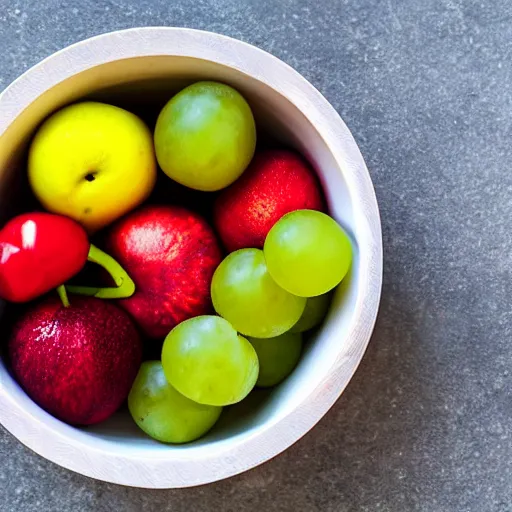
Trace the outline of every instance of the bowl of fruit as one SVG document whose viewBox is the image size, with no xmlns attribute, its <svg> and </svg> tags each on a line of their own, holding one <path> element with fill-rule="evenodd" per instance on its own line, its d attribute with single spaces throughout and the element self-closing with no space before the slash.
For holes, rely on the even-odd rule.
<svg viewBox="0 0 512 512">
<path fill-rule="evenodd" d="M 343 392 L 364 354 L 378 311 L 382 276 L 382 252 L 379 214 L 371 180 L 355 141 L 335 110 L 311 84 L 282 61 L 248 44 L 215 34 L 180 28 L 147 28 L 108 33 L 66 48 L 38 64 L 10 85 L 0 96 L 0 280 L 2 347 L 0 366 L 0 423 L 24 444 L 47 459 L 79 473 L 105 481 L 147 488 L 187 487 L 212 482 L 248 470 L 285 450 L 315 425 Z"/>
</svg>

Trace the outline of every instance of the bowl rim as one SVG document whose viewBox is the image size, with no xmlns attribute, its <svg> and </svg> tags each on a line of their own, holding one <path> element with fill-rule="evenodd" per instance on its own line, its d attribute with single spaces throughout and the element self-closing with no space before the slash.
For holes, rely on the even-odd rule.
<svg viewBox="0 0 512 512">
<path fill-rule="evenodd" d="M 22 443 L 43 457 L 66 468 L 92 478 L 123 485 L 150 488 L 174 488 L 195 486 L 220 480 L 248 470 L 276 456 L 297 441 L 319 421 L 341 395 L 361 361 L 375 324 L 381 293 L 383 264 L 381 225 L 376 197 L 367 167 L 357 145 L 348 128 L 330 103 L 300 74 L 278 58 L 252 45 L 220 34 L 187 28 L 163 27 L 144 27 L 111 32 L 90 38 L 62 49 L 26 71 L 0 94 L 0 138 L 15 119 L 44 92 L 65 80 L 92 67 L 123 59 L 164 55 L 196 58 L 216 62 L 251 76 L 278 91 L 306 116 L 321 136 L 341 169 L 352 199 L 359 241 L 360 280 L 355 310 L 345 343 L 322 382 L 290 413 L 239 443 L 224 443 L 222 449 L 212 450 L 200 458 L 189 458 L 179 455 L 170 457 L 151 452 L 146 459 L 112 453 L 70 434 L 69 427 L 41 412 L 27 410 L 14 400 L 10 387 L 0 377 L 0 423 Z"/>
</svg>

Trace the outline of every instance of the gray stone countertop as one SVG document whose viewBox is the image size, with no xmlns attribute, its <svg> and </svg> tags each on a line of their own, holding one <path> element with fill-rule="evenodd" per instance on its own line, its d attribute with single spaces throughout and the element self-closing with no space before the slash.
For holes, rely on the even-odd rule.
<svg viewBox="0 0 512 512">
<path fill-rule="evenodd" d="M 373 178 L 381 210 L 385 256 L 383 297 L 376 329 L 362 364 L 340 400 L 315 429 L 282 455 L 252 471 L 223 482 L 187 490 L 152 491 L 120 487 L 91 480 L 61 468 L 37 456 L 0 428 L 0 511 L 165 511 L 424 512 L 512 512 L 512 407 L 511 403 L 512 319 L 512 3 L 508 0 L 123 0 L 41 1 L 0 0 L 0 89 L 47 55 L 73 42 L 111 30 L 144 25 L 173 25 L 206 29 L 233 36 L 262 47 L 289 63 L 319 88 L 345 120 L 359 144 Z"/>
</svg>

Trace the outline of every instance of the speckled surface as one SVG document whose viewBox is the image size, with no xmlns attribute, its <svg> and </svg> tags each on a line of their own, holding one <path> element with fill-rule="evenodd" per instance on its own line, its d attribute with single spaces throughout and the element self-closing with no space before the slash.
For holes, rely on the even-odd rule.
<svg viewBox="0 0 512 512">
<path fill-rule="evenodd" d="M 0 89 L 42 58 L 70 43 L 108 30 L 147 25 L 178 25 L 213 30 L 259 45 L 294 66 L 325 94 L 349 125 L 368 163 L 380 203 L 384 235 L 385 269 L 382 305 L 375 333 L 364 361 L 339 402 L 310 434 L 275 460 L 230 480 L 190 490 L 152 491 L 124 488 L 93 481 L 60 468 L 27 450 L 5 431 L 0 429 L 0 511 L 215 511 L 402 512 L 501 512 L 512 511 L 512 418 L 510 365 L 512 360 L 512 121 L 512 3 L 508 0 L 264 0 L 158 0 L 0 1 Z"/>
</svg>

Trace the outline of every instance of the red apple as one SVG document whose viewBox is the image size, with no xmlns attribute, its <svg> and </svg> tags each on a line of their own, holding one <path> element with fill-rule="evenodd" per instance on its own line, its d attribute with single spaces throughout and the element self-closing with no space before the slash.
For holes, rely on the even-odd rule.
<svg viewBox="0 0 512 512">
<path fill-rule="evenodd" d="M 297 154 L 287 150 L 266 150 L 256 154 L 249 167 L 235 183 L 223 191 L 216 200 L 214 211 L 214 224 L 224 245 L 230 252 L 243 248 L 263 248 L 265 237 L 275 223 L 284 215 L 294 210 L 303 209 L 324 210 L 324 199 L 320 185 L 314 172 L 304 159 Z"/>
<path fill-rule="evenodd" d="M 70 306 L 65 308 L 57 297 L 50 297 L 29 309 L 15 325 L 8 346 L 10 360 L 15 377 L 31 398 L 49 413 L 70 424 L 89 425 L 103 421 L 116 411 L 126 398 L 140 366 L 142 357 L 142 347 L 139 334 L 128 315 L 113 303 L 90 297 L 70 296 Z"/>
<path fill-rule="evenodd" d="M 120 305 L 131 314 L 142 331 L 150 338 L 163 338 L 179 323 L 189 318 L 211 312 L 210 286 L 213 273 L 221 260 L 222 254 L 214 232 L 203 218 L 197 214 L 184 208 L 176 206 L 147 206 L 128 215 L 116 223 L 107 234 L 106 242 L 109 252 L 124 268 L 135 282 L 136 290 L 132 297 L 119 301 Z"/>
</svg>

